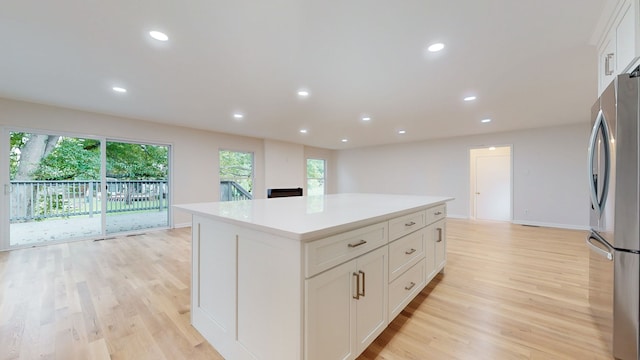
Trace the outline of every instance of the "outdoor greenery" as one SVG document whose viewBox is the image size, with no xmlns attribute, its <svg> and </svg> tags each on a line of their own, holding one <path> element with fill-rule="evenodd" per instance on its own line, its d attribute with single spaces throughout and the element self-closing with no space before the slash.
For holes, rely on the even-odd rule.
<svg viewBox="0 0 640 360">
<path fill-rule="evenodd" d="M 219 159 L 220 163 L 219 168 L 219 173 L 220 181 L 228 180 L 237 182 L 241 186 L 250 193 L 252 193 L 253 183 L 253 153 L 222 150 L 219 153 Z"/>
<path fill-rule="evenodd" d="M 325 191 L 324 192 L 325 174 L 325 161 L 321 159 L 307 159 L 307 195 L 323 195 Z"/>
<path fill-rule="evenodd" d="M 56 137 L 56 142 L 50 151 L 38 156 L 26 157 L 27 143 L 37 135 L 19 132 L 12 132 L 10 143 L 10 174 L 12 181 L 16 178 L 22 158 L 34 158 L 38 160 L 34 171 L 28 174 L 29 180 L 95 180 L 100 178 L 100 155 L 101 149 L 99 140 L 67 137 Z M 168 175 L 168 148 L 164 146 L 115 142 L 106 142 L 106 161 L 107 177 L 122 180 L 166 180 Z"/>
</svg>

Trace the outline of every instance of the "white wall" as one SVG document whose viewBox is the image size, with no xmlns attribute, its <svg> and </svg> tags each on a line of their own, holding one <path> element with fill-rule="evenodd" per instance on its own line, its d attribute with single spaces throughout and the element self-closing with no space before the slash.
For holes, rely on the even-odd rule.
<svg viewBox="0 0 640 360">
<path fill-rule="evenodd" d="M 265 168 L 265 189 L 278 188 L 305 188 L 305 175 L 306 161 L 304 157 L 304 145 L 295 144 L 272 140 L 264 140 Z"/>
<path fill-rule="evenodd" d="M 449 216 L 466 218 L 470 216 L 469 152 L 471 147 L 513 145 L 513 218 L 516 223 L 586 229 L 589 221 L 588 212 L 587 149 L 589 126 L 585 123 L 567 126 L 442 139 L 438 140 L 337 151 L 335 155 L 337 164 L 337 192 L 364 192 L 453 196 L 457 199 L 449 204 Z"/>
</svg>

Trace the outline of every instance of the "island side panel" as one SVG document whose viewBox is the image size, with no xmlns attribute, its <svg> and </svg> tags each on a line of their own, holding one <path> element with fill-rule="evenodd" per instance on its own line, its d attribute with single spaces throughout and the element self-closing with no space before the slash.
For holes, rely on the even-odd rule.
<svg viewBox="0 0 640 360">
<path fill-rule="evenodd" d="M 191 309 L 191 321 L 193 325 L 213 347 L 225 357 L 231 356 L 234 352 L 234 340 L 236 329 L 236 230 L 234 226 L 203 217 L 194 215 L 192 227 L 192 286 Z"/>
<path fill-rule="evenodd" d="M 263 232 L 242 228 L 238 234 L 238 305 L 237 334 L 238 343 L 257 359 L 300 360 L 302 356 L 303 329 L 302 324 L 303 304 L 302 247 L 300 241 L 277 236 Z"/>
</svg>

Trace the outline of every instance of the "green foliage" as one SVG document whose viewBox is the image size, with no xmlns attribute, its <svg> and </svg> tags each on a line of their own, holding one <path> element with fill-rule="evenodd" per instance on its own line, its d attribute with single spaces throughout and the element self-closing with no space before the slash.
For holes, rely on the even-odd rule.
<svg viewBox="0 0 640 360">
<path fill-rule="evenodd" d="M 307 195 L 324 195 L 325 168 L 325 161 L 321 159 L 307 159 Z"/>
<path fill-rule="evenodd" d="M 99 147 L 85 146 L 86 139 L 70 138 L 65 137 L 60 140 L 50 155 L 42 159 L 38 168 L 34 174 L 34 178 L 38 180 L 86 180 L 99 179 L 100 175 L 100 158 Z"/>
<path fill-rule="evenodd" d="M 325 175 L 325 161 L 321 159 L 307 159 L 307 178 L 314 179 L 324 179 Z"/>
<path fill-rule="evenodd" d="M 133 180 L 166 180 L 168 176 L 168 147 L 162 146 L 113 142 L 107 142 L 107 177 L 120 179 Z"/>
<path fill-rule="evenodd" d="M 20 147 L 21 149 L 28 140 L 28 134 L 21 132 L 10 132 L 10 150 L 9 154 L 10 158 L 10 179 L 14 179 L 17 172 L 19 161 Z"/>
<path fill-rule="evenodd" d="M 41 196 L 37 204 L 36 213 L 36 221 L 40 221 L 44 219 L 44 214 L 60 213 L 64 213 L 69 211 L 69 207 L 67 203 L 66 203 L 62 194 L 56 194 L 52 196 Z"/>
<path fill-rule="evenodd" d="M 219 153 L 220 164 L 219 167 L 219 172 L 220 180 L 230 180 L 235 181 L 250 193 L 252 193 L 253 169 L 253 153 L 222 150 Z"/>
<path fill-rule="evenodd" d="M 100 140 L 65 137 L 62 137 L 51 154 L 41 160 L 38 168 L 34 174 L 34 180 L 94 180 L 100 178 L 101 165 L 100 158 L 101 147 Z M 114 142 L 107 142 L 107 177 L 125 180 L 166 180 L 168 176 L 168 147 L 152 145 Z M 16 174 L 20 159 L 20 152 L 29 139 L 29 133 L 11 132 L 10 162 L 11 178 Z"/>
</svg>

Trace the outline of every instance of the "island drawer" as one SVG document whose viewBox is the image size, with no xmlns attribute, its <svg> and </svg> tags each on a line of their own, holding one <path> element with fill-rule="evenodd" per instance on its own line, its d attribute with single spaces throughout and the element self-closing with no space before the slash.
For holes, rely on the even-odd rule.
<svg viewBox="0 0 640 360">
<path fill-rule="evenodd" d="M 390 323 L 426 285 L 426 273 L 425 269 L 426 265 L 426 261 L 424 258 L 395 280 L 389 284 L 389 306 L 388 310 Z"/>
<path fill-rule="evenodd" d="M 445 218 L 446 216 L 446 204 L 442 204 L 437 206 L 430 208 L 426 210 L 427 216 L 427 224 L 430 224 L 437 221 Z"/>
<path fill-rule="evenodd" d="M 426 211 L 420 211 L 393 219 L 389 221 L 389 236 L 390 242 L 412 232 L 425 226 L 426 224 Z"/>
<path fill-rule="evenodd" d="M 425 256 L 425 247 L 427 231 L 427 227 L 405 236 L 389 244 L 389 281 L 393 281 L 399 276 Z"/>
<path fill-rule="evenodd" d="M 321 239 L 304 244 L 305 260 L 305 277 L 308 278 L 337 265 L 341 264 L 388 243 L 388 222 L 383 222 Z"/>
</svg>

